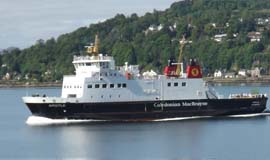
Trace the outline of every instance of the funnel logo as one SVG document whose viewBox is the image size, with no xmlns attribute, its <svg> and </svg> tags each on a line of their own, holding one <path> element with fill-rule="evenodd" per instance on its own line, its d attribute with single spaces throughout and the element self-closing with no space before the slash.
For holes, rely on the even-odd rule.
<svg viewBox="0 0 270 160">
<path fill-rule="evenodd" d="M 191 73 L 193 77 L 197 77 L 199 75 L 199 71 L 198 68 L 193 68 L 191 71 Z"/>
</svg>

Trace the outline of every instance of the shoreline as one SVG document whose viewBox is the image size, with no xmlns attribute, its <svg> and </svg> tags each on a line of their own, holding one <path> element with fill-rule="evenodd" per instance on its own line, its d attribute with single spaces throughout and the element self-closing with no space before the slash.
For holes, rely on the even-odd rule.
<svg viewBox="0 0 270 160">
<path fill-rule="evenodd" d="M 205 77 L 204 80 L 208 83 L 215 85 L 270 85 L 270 77 L 268 76 L 266 77 L 260 77 L 250 78 L 252 77 L 244 78 L 219 78 L 209 77 Z"/>
<path fill-rule="evenodd" d="M 223 78 L 205 77 L 203 78 L 206 82 L 212 85 L 254 85 L 270 85 L 270 76 L 266 77 L 254 78 Z M 45 87 L 60 87 L 62 86 L 62 82 L 28 82 L 10 81 L 0 81 L 0 88 L 26 88 Z"/>
<path fill-rule="evenodd" d="M 3 81 L 0 81 L 0 88 L 27 88 L 44 87 L 60 87 L 62 86 L 62 82 L 26 82 L 10 81 L 5 81 L 3 84 Z"/>
</svg>

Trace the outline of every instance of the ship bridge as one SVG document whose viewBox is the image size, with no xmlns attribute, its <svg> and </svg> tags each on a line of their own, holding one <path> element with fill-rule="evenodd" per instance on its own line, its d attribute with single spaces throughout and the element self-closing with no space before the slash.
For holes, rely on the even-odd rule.
<svg viewBox="0 0 270 160">
<path fill-rule="evenodd" d="M 79 76 L 84 76 L 91 77 L 97 73 L 99 73 L 103 71 L 115 70 L 115 62 L 112 56 L 104 56 L 101 54 L 98 55 L 88 56 L 74 56 L 73 61 L 74 62 L 72 62 L 75 68 L 76 75 Z"/>
<path fill-rule="evenodd" d="M 86 56 L 75 56 L 74 55 L 72 64 L 73 63 L 75 70 L 76 75 L 68 75 L 64 76 L 63 80 L 62 93 L 62 98 L 79 98 L 83 97 L 84 91 L 89 82 L 95 81 L 99 81 L 101 80 L 103 75 L 115 75 L 115 62 L 112 56 L 104 55 L 99 53 L 99 40 L 97 34 L 95 40 L 94 46 L 92 43 L 90 46 L 85 46 L 87 50 L 88 55 Z"/>
</svg>

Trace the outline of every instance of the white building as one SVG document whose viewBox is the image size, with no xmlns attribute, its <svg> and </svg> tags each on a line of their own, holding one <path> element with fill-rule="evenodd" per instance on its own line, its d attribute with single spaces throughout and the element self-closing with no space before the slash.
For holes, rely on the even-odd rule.
<svg viewBox="0 0 270 160">
<path fill-rule="evenodd" d="M 225 78 L 235 78 L 236 76 L 237 75 L 233 72 L 230 72 L 225 74 Z"/>
<path fill-rule="evenodd" d="M 250 42 L 260 42 L 260 41 L 262 37 L 261 33 L 259 32 L 249 32 L 248 35 L 249 40 L 250 38 Z"/>
<path fill-rule="evenodd" d="M 226 38 L 227 36 L 227 34 L 217 34 L 219 35 L 215 35 L 213 38 L 216 42 L 220 42 Z"/>
<path fill-rule="evenodd" d="M 255 69 L 251 70 L 251 77 L 261 77 L 260 70 L 257 66 Z"/>
<path fill-rule="evenodd" d="M 220 70 L 216 70 L 214 73 L 214 77 L 216 78 L 220 78 L 224 76 L 222 71 Z"/>
<path fill-rule="evenodd" d="M 244 69 L 242 69 L 238 71 L 238 75 L 244 77 L 248 76 L 247 75 L 247 71 Z"/>
</svg>

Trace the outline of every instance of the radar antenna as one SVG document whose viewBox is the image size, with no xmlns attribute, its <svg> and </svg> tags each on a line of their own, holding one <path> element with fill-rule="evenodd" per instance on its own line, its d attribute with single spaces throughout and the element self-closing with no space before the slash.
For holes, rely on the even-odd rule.
<svg viewBox="0 0 270 160">
<path fill-rule="evenodd" d="M 90 46 L 85 46 L 87 50 L 86 51 L 87 53 L 95 55 L 95 56 L 99 54 L 99 47 L 100 41 L 97 33 L 95 36 L 95 43 L 94 44 L 90 44 Z"/>
</svg>

